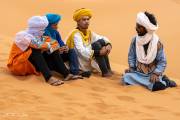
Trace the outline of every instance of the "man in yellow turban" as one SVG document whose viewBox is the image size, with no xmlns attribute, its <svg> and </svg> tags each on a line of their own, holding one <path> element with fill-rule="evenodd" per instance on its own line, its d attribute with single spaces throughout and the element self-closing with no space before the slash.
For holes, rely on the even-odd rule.
<svg viewBox="0 0 180 120">
<path fill-rule="evenodd" d="M 73 17 L 74 21 L 78 22 L 77 23 L 77 25 L 76 29 L 73 30 L 67 38 L 66 41 L 67 46 L 71 49 L 72 48 L 74 48 L 76 50 L 78 57 L 80 68 L 83 72 L 90 72 L 94 69 L 95 69 L 100 72 L 101 70 L 103 78 L 104 77 L 108 77 L 112 76 L 112 73 L 108 57 L 108 55 L 110 52 L 112 48 L 111 44 L 107 38 L 103 36 L 99 35 L 88 29 L 90 21 L 90 20 L 92 17 L 92 13 L 90 9 L 82 8 L 75 11 Z"/>
<path fill-rule="evenodd" d="M 74 12 L 73 18 L 75 21 L 79 21 L 80 20 L 82 16 L 89 16 L 90 19 L 92 16 L 91 10 L 90 9 L 82 8 L 77 10 Z"/>
</svg>

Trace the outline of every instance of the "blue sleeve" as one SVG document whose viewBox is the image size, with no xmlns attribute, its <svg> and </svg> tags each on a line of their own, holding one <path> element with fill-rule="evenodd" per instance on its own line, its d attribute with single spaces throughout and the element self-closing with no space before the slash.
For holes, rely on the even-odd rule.
<svg viewBox="0 0 180 120">
<path fill-rule="evenodd" d="M 61 36 L 58 31 L 56 34 L 56 39 L 58 42 L 60 46 L 65 46 L 65 45 L 62 39 L 61 40 Z"/>
<path fill-rule="evenodd" d="M 130 68 L 136 68 L 136 55 L 135 42 L 135 38 L 133 38 L 129 49 L 128 58 L 128 63 Z"/>
<path fill-rule="evenodd" d="M 43 36 L 49 36 L 50 37 L 51 36 L 50 32 L 49 32 L 45 30 L 45 34 L 44 32 Z"/>
<path fill-rule="evenodd" d="M 162 74 L 165 70 L 167 63 L 164 51 L 163 45 L 161 43 L 161 46 L 157 53 L 157 58 L 156 56 L 157 63 L 156 70 L 155 68 L 154 73 L 161 73 Z"/>
</svg>

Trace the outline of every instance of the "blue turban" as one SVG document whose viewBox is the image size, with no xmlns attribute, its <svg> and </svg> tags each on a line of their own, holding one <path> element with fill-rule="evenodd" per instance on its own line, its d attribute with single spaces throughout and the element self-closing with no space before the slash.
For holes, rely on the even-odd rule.
<svg viewBox="0 0 180 120">
<path fill-rule="evenodd" d="M 55 24 L 56 24 L 61 20 L 61 16 L 57 14 L 53 14 L 49 13 L 50 14 L 46 14 L 47 20 L 48 18 L 49 24 L 52 24 L 50 25 Z"/>
<path fill-rule="evenodd" d="M 61 38 L 61 36 L 59 32 L 51 27 L 52 24 L 58 24 L 61 19 L 61 16 L 57 14 L 52 14 L 48 13 L 50 14 L 46 14 L 47 20 L 48 18 L 49 25 L 46 27 L 44 35 L 47 36 L 51 37 L 53 39 L 57 40 L 60 45 L 60 46 L 64 46 L 65 45 Z"/>
</svg>

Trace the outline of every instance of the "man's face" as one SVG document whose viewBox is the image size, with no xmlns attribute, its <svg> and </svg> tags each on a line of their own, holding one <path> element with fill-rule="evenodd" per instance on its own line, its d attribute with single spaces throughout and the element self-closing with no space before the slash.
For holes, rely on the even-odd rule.
<svg viewBox="0 0 180 120">
<path fill-rule="evenodd" d="M 51 28 L 57 30 L 58 28 L 58 24 L 56 23 L 57 24 L 53 24 L 52 23 Z"/>
<path fill-rule="evenodd" d="M 88 16 L 82 16 L 81 18 L 77 23 L 79 28 L 84 29 L 88 29 L 88 28 L 90 21 L 90 17 Z"/>
<path fill-rule="evenodd" d="M 146 28 L 143 26 L 137 23 L 136 24 L 136 31 L 139 37 L 140 36 L 144 36 L 147 32 Z"/>
</svg>

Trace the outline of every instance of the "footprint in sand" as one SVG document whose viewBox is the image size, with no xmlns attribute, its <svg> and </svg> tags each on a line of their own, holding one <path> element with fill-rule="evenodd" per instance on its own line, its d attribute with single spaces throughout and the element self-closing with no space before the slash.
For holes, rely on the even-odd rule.
<svg viewBox="0 0 180 120">
<path fill-rule="evenodd" d="M 180 101 L 180 97 L 174 97 L 173 100 L 175 100 Z"/>
<path fill-rule="evenodd" d="M 112 110 L 112 108 L 116 108 L 118 106 L 116 105 L 110 105 L 106 103 L 102 100 L 100 101 L 102 102 L 99 102 L 93 103 L 94 106 L 99 109 L 103 109 L 103 110 L 111 108 Z"/>
<path fill-rule="evenodd" d="M 37 111 L 42 111 L 48 113 L 50 113 L 55 111 L 59 112 L 57 111 L 61 111 L 61 108 L 60 108 L 56 106 L 51 106 L 48 104 L 43 104 L 45 105 L 40 104 L 38 105 L 36 105 L 35 108 Z M 37 112 L 36 111 L 36 113 L 37 113 Z"/>
<path fill-rule="evenodd" d="M 139 119 L 142 120 L 158 120 L 154 118 L 141 118 L 143 119 Z"/>
<path fill-rule="evenodd" d="M 172 114 L 175 114 L 173 115 L 180 117 L 180 112 L 176 112 Z"/>
<path fill-rule="evenodd" d="M 171 0 L 178 4 L 180 4 L 180 1 L 178 0 Z"/>
<path fill-rule="evenodd" d="M 66 93 L 61 93 L 57 92 L 59 93 L 51 93 L 57 97 L 62 98 L 68 101 L 71 101 L 75 99 L 76 98 L 73 98 L 69 95 Z"/>
<path fill-rule="evenodd" d="M 136 114 L 134 115 L 141 114 L 145 114 L 143 112 L 135 110 L 132 110 L 132 113 Z"/>
<path fill-rule="evenodd" d="M 60 92 L 62 93 L 58 92 L 54 92 L 56 93 L 51 93 L 54 95 L 58 97 L 65 97 L 69 95 L 66 93 L 64 93 Z"/>
<path fill-rule="evenodd" d="M 11 89 L 13 90 L 9 90 L 5 92 L 4 91 L 0 93 L 1 94 L 0 101 L 0 110 L 4 110 L 8 108 L 11 108 L 19 106 L 30 105 L 34 105 L 38 103 L 44 104 L 48 103 L 44 101 L 43 98 L 37 95 L 36 95 L 30 91 L 23 90 L 19 90 Z"/>
<path fill-rule="evenodd" d="M 103 109 L 107 109 L 109 106 L 110 108 L 110 106 L 104 103 L 94 103 L 94 107 L 95 106 L 98 108 Z"/>
<path fill-rule="evenodd" d="M 46 110 L 45 108 L 43 109 L 37 109 L 36 111 L 32 110 L 27 111 L 28 116 L 28 120 L 47 120 L 47 118 L 46 116 L 49 116 L 49 119 L 48 120 L 50 119 L 53 120 L 61 120 L 59 119 L 63 117 L 67 115 L 62 114 L 62 111 L 57 109 L 53 109 L 49 107 L 46 107 Z M 37 108 L 41 107 L 43 106 L 40 106 Z M 23 119 L 21 120 L 25 120 L 27 119 Z M 18 120 L 20 120 L 19 118 Z"/>
<path fill-rule="evenodd" d="M 13 89 L 10 91 L 1 93 L 1 97 L 2 96 L 7 99 L 4 100 L 8 102 L 8 103 L 12 103 L 13 100 L 13 103 L 20 104 L 25 104 L 23 103 L 30 104 L 36 103 L 34 104 L 38 103 L 36 102 L 45 103 L 45 101 L 43 101 L 42 97 L 39 96 L 34 94 L 33 92 L 26 90 L 21 89 L 17 90 L 18 89 Z"/>
<path fill-rule="evenodd" d="M 94 120 L 94 118 L 89 118 L 89 116 L 83 116 L 78 120 Z"/>
<path fill-rule="evenodd" d="M 96 112 L 100 113 L 101 114 L 107 114 L 108 112 L 107 111 L 111 106 L 112 105 L 108 105 L 102 102 L 103 103 L 93 103 L 96 108 Z"/>
<path fill-rule="evenodd" d="M 72 106 L 70 105 L 74 106 L 85 107 L 88 105 L 82 103 L 74 102 L 65 102 L 63 103 L 67 105 L 68 106 Z"/>
<path fill-rule="evenodd" d="M 136 102 L 135 99 L 135 98 L 128 96 L 117 96 L 117 100 L 118 99 L 122 101 L 129 102 Z"/>
<path fill-rule="evenodd" d="M 112 105 L 108 104 L 103 101 L 101 102 L 94 103 L 92 104 L 96 107 L 95 111 L 96 110 L 95 112 L 97 112 L 101 114 L 109 114 L 112 110 L 114 114 L 119 114 L 120 112 L 121 115 L 129 113 L 127 112 L 129 111 L 125 108 L 122 109 L 122 108 L 116 105 Z"/>
<path fill-rule="evenodd" d="M 135 110 L 131 110 L 132 113 L 134 113 L 134 115 L 140 115 L 145 117 L 152 117 L 153 115 L 149 113 L 147 113 L 143 111 L 139 110 L 141 111 Z M 150 118 L 148 118 L 148 119 L 149 119 Z M 151 118 L 151 119 L 152 119 L 153 118 Z"/>
<path fill-rule="evenodd" d="M 100 92 L 104 92 L 108 90 L 106 88 L 98 87 L 93 87 L 91 88 L 93 91 Z"/>
<path fill-rule="evenodd" d="M 10 84 L 12 83 L 1 83 L 3 82 L 0 83 L 1 89 L 2 91 L 3 89 L 6 90 L 11 90 L 13 86 L 14 88 L 14 86 Z"/>
<path fill-rule="evenodd" d="M 159 106 L 146 105 L 143 106 L 143 107 L 149 110 L 164 111 L 168 111 L 166 108 Z"/>
<path fill-rule="evenodd" d="M 92 93 L 87 93 L 87 95 L 94 97 L 102 98 L 103 96 L 103 98 L 106 97 L 97 93 L 91 92 Z"/>
</svg>

